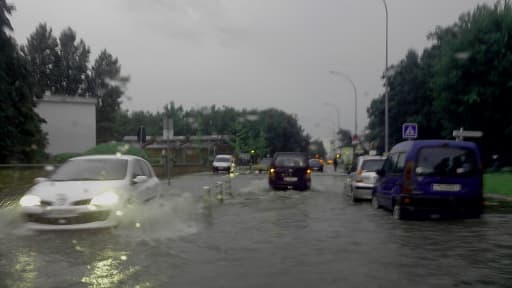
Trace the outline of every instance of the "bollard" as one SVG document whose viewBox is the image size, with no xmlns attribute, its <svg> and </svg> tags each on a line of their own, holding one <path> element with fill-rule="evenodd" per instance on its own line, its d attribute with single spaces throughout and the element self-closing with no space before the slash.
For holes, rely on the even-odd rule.
<svg viewBox="0 0 512 288">
<path fill-rule="evenodd" d="M 217 189 L 216 199 L 221 203 L 223 203 L 224 199 L 224 193 L 223 182 L 220 182 L 220 181 L 216 183 Z"/>
<path fill-rule="evenodd" d="M 227 193 L 231 198 L 235 198 L 235 196 L 232 190 L 231 179 L 232 178 L 228 176 L 226 181 L 225 182 L 226 189 L 225 189 Z"/>
<path fill-rule="evenodd" d="M 211 201 L 211 190 L 210 186 L 203 186 L 203 190 L 204 192 L 203 197 L 204 201 L 208 202 L 209 204 Z"/>
</svg>

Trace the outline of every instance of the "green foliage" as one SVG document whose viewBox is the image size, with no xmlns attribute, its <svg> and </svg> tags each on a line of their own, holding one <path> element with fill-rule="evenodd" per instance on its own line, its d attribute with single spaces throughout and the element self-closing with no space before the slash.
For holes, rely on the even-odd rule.
<svg viewBox="0 0 512 288">
<path fill-rule="evenodd" d="M 503 172 L 501 173 L 488 173 L 484 174 L 484 192 L 487 193 L 498 194 L 512 196 L 512 173 L 507 173 Z"/>
<path fill-rule="evenodd" d="M 27 44 L 21 47 L 21 51 L 28 63 L 31 74 L 39 94 L 43 95 L 47 91 L 52 91 L 56 90 L 52 86 L 56 81 L 56 79 L 52 79 L 52 76 L 57 77 L 54 73 L 55 64 L 59 56 L 58 48 L 59 44 L 56 37 L 52 33 L 52 29 L 48 27 L 46 23 L 42 23 L 37 26 L 35 31 L 31 34 L 27 40 Z"/>
<path fill-rule="evenodd" d="M 53 155 L 52 160 L 56 163 L 62 163 L 66 161 L 71 158 L 79 156 L 83 155 L 81 154 L 83 153 L 67 152 L 65 153 L 61 153 Z"/>
<path fill-rule="evenodd" d="M 325 159 L 327 154 L 324 146 L 322 141 L 320 140 L 312 140 L 309 146 L 309 156 L 312 158 L 316 156 L 314 155 L 319 155 L 321 159 L 322 158 Z"/>
<path fill-rule="evenodd" d="M 53 83 L 55 93 L 66 95 L 85 95 L 86 91 L 86 82 L 85 80 L 87 77 L 90 49 L 81 38 L 77 43 L 76 32 L 69 27 L 62 31 L 59 37 L 60 52 L 55 60 L 54 75 L 50 78 L 57 82 Z"/>
<path fill-rule="evenodd" d="M 123 89 L 130 78 L 121 75 L 121 67 L 117 58 L 112 56 L 107 50 L 103 50 L 96 59 L 91 69 L 91 73 L 88 86 L 88 94 L 97 98 L 96 112 L 97 134 L 97 143 L 100 143 L 120 138 L 118 131 L 116 119 L 120 110 L 121 98 L 124 93 Z"/>
<path fill-rule="evenodd" d="M 86 151 L 83 155 L 110 155 L 119 153 L 127 155 L 132 155 L 140 157 L 149 160 L 149 157 L 143 149 L 126 144 L 122 143 L 112 142 L 107 143 L 103 143 L 96 146 Z"/>
<path fill-rule="evenodd" d="M 512 143 L 512 118 L 509 111 L 512 106 L 512 82 L 509 77 L 512 73 L 512 8 L 510 4 L 498 2 L 492 7 L 485 5 L 478 6 L 473 12 L 462 14 L 456 23 L 447 27 L 439 27 L 427 36 L 434 44 L 423 51 L 421 57 L 414 51 L 409 51 L 403 60 L 393 67 L 394 73 L 385 77 L 389 103 L 389 129 L 390 147 L 401 140 L 401 125 L 406 122 L 415 122 L 419 124 L 419 138 L 451 138 L 452 131 L 463 127 L 467 130 L 480 130 L 484 132 L 484 137 L 477 141 L 486 153 L 510 153 L 509 143 Z M 367 111 L 370 119 L 368 126 L 368 137 L 382 152 L 384 129 L 384 102 L 383 96 L 373 100 Z"/>
<path fill-rule="evenodd" d="M 40 124 L 44 121 L 34 110 L 35 102 L 35 98 L 40 97 L 37 93 L 35 86 L 26 62 L 19 52 L 15 40 L 6 32 L 13 29 L 7 16 L 14 10 L 14 6 L 7 4 L 5 0 L 0 0 L 0 123 L 2 123 L 2 129 L 0 129 L 0 163 L 17 162 L 33 162 L 41 159 L 45 157 L 44 151 L 46 144 L 46 135 L 41 131 Z"/>
<path fill-rule="evenodd" d="M 337 132 L 338 138 L 339 144 L 340 142 L 340 147 L 350 146 L 352 143 L 352 135 L 350 131 L 346 129 L 340 128 Z"/>
</svg>

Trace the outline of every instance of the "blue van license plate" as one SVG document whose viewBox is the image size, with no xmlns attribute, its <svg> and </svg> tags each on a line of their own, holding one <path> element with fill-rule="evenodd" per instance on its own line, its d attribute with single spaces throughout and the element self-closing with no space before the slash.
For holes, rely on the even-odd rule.
<svg viewBox="0 0 512 288">
<path fill-rule="evenodd" d="M 434 191 L 442 191 L 453 192 L 457 192 L 461 190 L 461 185 L 459 184 L 433 184 L 432 189 Z"/>
</svg>

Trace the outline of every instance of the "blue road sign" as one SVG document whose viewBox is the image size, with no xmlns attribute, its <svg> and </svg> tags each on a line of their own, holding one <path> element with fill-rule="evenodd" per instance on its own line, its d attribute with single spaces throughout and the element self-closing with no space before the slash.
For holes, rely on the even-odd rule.
<svg viewBox="0 0 512 288">
<path fill-rule="evenodd" d="M 404 123 L 402 126 L 402 137 L 405 139 L 416 139 L 418 136 L 418 128 L 416 123 Z"/>
</svg>

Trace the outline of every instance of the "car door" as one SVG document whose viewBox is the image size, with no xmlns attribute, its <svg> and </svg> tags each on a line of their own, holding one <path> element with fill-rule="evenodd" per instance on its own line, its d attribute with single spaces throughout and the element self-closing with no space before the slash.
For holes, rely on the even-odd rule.
<svg viewBox="0 0 512 288">
<path fill-rule="evenodd" d="M 143 160 L 135 159 L 133 162 L 133 166 L 131 178 L 131 184 L 133 188 L 134 192 L 134 198 L 140 203 L 148 201 L 152 197 L 151 188 L 151 182 L 150 175 L 148 175 L 147 169 L 142 161 Z M 145 176 L 147 177 L 146 181 L 141 182 L 137 183 L 132 180 L 139 176 Z"/>
<path fill-rule="evenodd" d="M 401 175 L 398 171 L 397 166 L 401 156 L 401 155 L 406 153 L 391 153 L 387 158 L 384 163 L 383 167 L 384 175 L 380 181 L 379 190 L 378 196 L 381 196 L 378 198 L 380 205 L 392 210 L 392 198 L 394 194 L 397 186 L 400 181 Z"/>
<path fill-rule="evenodd" d="M 160 196 L 161 192 L 161 188 L 160 183 L 153 170 L 153 169 L 150 164 L 146 161 L 141 161 L 143 165 L 143 168 L 145 168 L 145 172 L 148 176 L 149 177 L 148 184 L 148 188 L 151 194 L 152 199 L 153 198 L 157 198 Z"/>
</svg>

